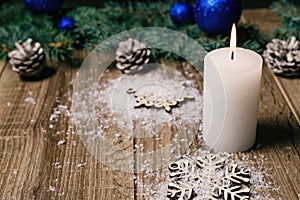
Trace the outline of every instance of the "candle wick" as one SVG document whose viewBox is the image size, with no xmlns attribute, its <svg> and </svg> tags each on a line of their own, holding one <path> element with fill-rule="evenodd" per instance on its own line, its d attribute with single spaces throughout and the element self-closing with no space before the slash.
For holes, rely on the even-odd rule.
<svg viewBox="0 0 300 200">
<path fill-rule="evenodd" d="M 234 60 L 234 51 L 232 51 L 231 54 L 231 60 Z"/>
</svg>

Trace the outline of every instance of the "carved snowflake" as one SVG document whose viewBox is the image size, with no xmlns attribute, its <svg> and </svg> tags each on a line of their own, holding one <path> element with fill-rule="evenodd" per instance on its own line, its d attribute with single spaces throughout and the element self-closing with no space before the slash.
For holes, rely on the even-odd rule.
<svg viewBox="0 0 300 200">
<path fill-rule="evenodd" d="M 182 81 L 184 82 L 178 83 L 174 82 L 171 86 L 171 88 L 166 87 L 160 83 L 148 83 L 143 85 L 138 88 L 134 89 L 132 88 L 128 88 L 127 91 L 128 94 L 133 94 L 135 98 L 136 103 L 134 106 L 135 108 L 144 107 L 149 108 L 153 107 L 157 109 L 163 108 L 166 112 L 170 112 L 172 108 L 182 105 L 183 102 L 189 100 L 194 99 L 194 97 L 193 96 L 188 94 L 186 90 L 187 90 L 186 85 L 186 81 Z"/>
<path fill-rule="evenodd" d="M 224 200 L 249 200 L 250 196 L 250 190 L 248 186 L 250 182 L 250 172 L 243 167 L 239 167 L 235 164 L 226 166 L 225 159 L 220 156 L 206 155 L 201 157 L 197 157 L 195 160 L 184 159 L 180 161 L 169 163 L 169 175 L 171 180 L 168 185 L 167 195 L 169 199 L 188 200 Z"/>
<path fill-rule="evenodd" d="M 235 185 L 227 187 L 225 186 L 218 186 L 219 192 L 220 195 L 223 196 L 224 200 L 249 200 L 250 198 L 250 189 L 247 187 L 243 187 L 243 185 Z"/>
<path fill-rule="evenodd" d="M 197 165 L 202 168 L 206 168 L 208 171 L 213 172 L 217 171 L 224 167 L 225 159 L 221 158 L 216 159 L 218 158 L 217 157 L 213 155 L 206 155 L 203 157 L 197 157 Z"/>
<path fill-rule="evenodd" d="M 171 198 L 176 198 L 176 196 L 178 200 L 191 199 L 192 197 L 193 189 L 193 185 L 179 181 L 176 183 L 174 183 L 172 182 L 168 184 L 168 196 Z"/>
<path fill-rule="evenodd" d="M 232 167 L 228 167 L 226 168 L 224 177 L 221 179 L 225 181 L 227 180 L 231 181 L 231 182 L 236 184 L 240 184 L 240 185 L 244 183 L 249 184 L 250 180 L 250 172 L 244 168 L 238 168 L 238 167 L 235 163 Z"/>
</svg>

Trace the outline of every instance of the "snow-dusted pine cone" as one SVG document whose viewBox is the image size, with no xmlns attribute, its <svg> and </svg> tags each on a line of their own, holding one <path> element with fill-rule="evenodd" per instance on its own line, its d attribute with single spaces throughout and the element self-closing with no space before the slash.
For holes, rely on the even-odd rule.
<svg viewBox="0 0 300 200">
<path fill-rule="evenodd" d="M 263 54 L 265 61 L 267 64 L 269 68 L 273 70 L 275 74 L 284 76 L 289 77 L 295 77 L 300 75 L 300 42 L 296 40 L 296 37 L 292 36 L 293 37 L 289 37 L 286 41 L 277 39 L 273 39 L 272 42 L 268 43 L 266 47 L 267 47 Z"/>
<path fill-rule="evenodd" d="M 143 65 L 148 63 L 150 59 L 150 50 L 146 49 L 146 45 L 134 39 L 130 38 L 127 40 L 119 43 L 118 48 L 116 51 L 116 60 L 117 62 L 116 67 L 122 71 L 124 73 L 129 73 L 136 70 L 141 70 L 143 67 Z"/>
<path fill-rule="evenodd" d="M 21 76 L 26 77 L 31 77 L 39 75 L 43 67 L 43 63 L 45 59 L 45 56 L 43 48 L 42 48 L 40 43 L 36 42 L 32 46 L 32 39 L 28 38 L 25 42 L 19 41 L 16 42 L 15 45 L 17 49 L 13 50 L 9 52 L 8 56 L 10 59 L 9 61 L 12 67 L 13 71 L 18 72 Z"/>
</svg>

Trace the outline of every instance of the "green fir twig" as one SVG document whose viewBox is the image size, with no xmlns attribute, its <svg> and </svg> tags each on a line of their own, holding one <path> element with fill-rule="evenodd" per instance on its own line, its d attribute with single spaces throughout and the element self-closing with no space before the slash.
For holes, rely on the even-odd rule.
<svg viewBox="0 0 300 200">
<path fill-rule="evenodd" d="M 84 6 L 72 8 L 67 12 L 61 12 L 60 17 L 66 16 L 71 17 L 75 20 L 75 29 L 71 32 L 57 30 L 57 19 L 49 15 L 33 15 L 24 6 L 22 2 L 12 2 L 4 4 L 0 7 L 0 57 L 5 58 L 10 50 L 14 49 L 14 43 L 18 40 L 24 40 L 29 37 L 31 37 L 42 44 L 48 59 L 57 61 L 66 60 L 73 50 L 83 49 L 89 51 L 93 49 L 97 44 L 118 33 L 135 28 L 148 27 L 164 27 L 181 32 L 187 35 L 197 41 L 208 51 L 221 47 L 228 46 L 229 37 L 220 35 L 212 36 L 208 35 L 195 24 L 183 26 L 175 26 L 172 22 L 169 16 L 169 9 L 176 0 L 165 0 L 167 1 L 141 2 L 132 3 L 131 1 L 121 2 L 108 2 L 97 8 Z M 299 40 L 299 15 L 299 11 L 296 7 L 285 0 L 280 0 L 272 5 L 273 10 L 283 18 L 284 27 L 279 28 L 274 34 L 281 36 L 291 34 L 296 35 Z M 266 43 L 265 37 L 252 25 L 242 25 L 237 28 L 241 33 L 239 39 L 239 46 L 251 49 L 260 53 L 262 52 Z M 174 54 L 157 50 L 159 51 L 153 51 L 156 57 L 162 57 L 168 59 L 178 59 Z"/>
<path fill-rule="evenodd" d="M 287 38 L 291 36 L 295 36 L 299 41 L 300 39 L 300 8 L 295 6 L 295 5 L 286 0 L 280 0 L 271 4 L 271 6 L 270 6 L 273 11 L 274 12 L 280 16 L 282 20 L 283 26 L 279 27 L 277 27 L 273 30 L 271 34 L 271 38 L 277 38 L 286 40 Z"/>
</svg>

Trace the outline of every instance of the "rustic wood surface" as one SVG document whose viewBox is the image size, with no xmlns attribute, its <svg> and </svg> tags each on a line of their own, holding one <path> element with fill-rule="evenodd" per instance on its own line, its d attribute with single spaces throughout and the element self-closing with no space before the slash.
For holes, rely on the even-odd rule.
<svg viewBox="0 0 300 200">
<path fill-rule="evenodd" d="M 82 60 L 83 55 L 75 55 L 76 59 L 69 63 L 49 64 L 50 72 L 56 72 L 43 80 L 31 81 L 23 81 L 11 70 L 9 65 L 0 62 L 0 199 L 4 200 L 17 199 L 71 199 L 105 199 L 109 200 L 118 199 L 147 199 L 147 190 L 140 183 L 150 184 L 155 182 L 156 176 L 148 177 L 144 174 L 137 174 L 138 169 L 133 168 L 131 172 L 124 172 L 113 169 L 100 162 L 88 152 L 82 143 L 66 112 L 60 115 L 57 122 L 53 123 L 49 120 L 53 111 L 58 105 L 65 105 L 70 107 L 71 103 L 69 99 L 72 91 L 71 82 Z M 300 104 L 299 79 L 285 79 L 274 76 L 272 72 L 265 67 L 263 71 L 261 97 L 259 113 L 257 144 L 262 147 L 241 154 L 243 155 L 264 156 L 269 158 L 265 166 L 273 169 L 271 177 L 266 178 L 273 182 L 278 191 L 272 189 L 272 195 L 278 199 L 299 200 L 300 188 L 300 137 L 299 118 Z M 191 154 L 201 146 L 196 138 L 190 138 L 186 131 L 198 131 L 197 125 L 182 124 L 182 128 L 175 131 L 176 127 L 168 126 L 160 131 L 161 141 L 143 139 L 143 129 L 136 123 L 134 133 L 141 135 L 140 139 L 132 140 L 130 145 L 126 143 L 127 151 L 141 151 L 134 147 L 142 144 L 147 150 L 155 150 L 168 143 L 173 139 L 174 133 L 178 131 L 180 137 L 192 143 L 190 147 Z M 267 31 L 281 22 L 266 9 L 258 10 L 245 10 L 244 14 L 246 19 L 257 23 L 261 30 Z M 174 63 L 176 69 L 184 71 L 181 63 Z M 61 140 L 67 141 L 62 145 L 56 145 Z M 154 166 L 160 173 L 162 166 Z M 201 76 L 196 76 L 196 81 L 201 82 Z M 250 164 L 254 166 L 258 164 L 254 161 Z M 240 153 L 232 156 L 241 156 Z"/>
<path fill-rule="evenodd" d="M 298 78 L 294 79 L 290 79 L 279 77 L 273 74 L 272 75 L 274 80 L 285 99 L 287 103 L 295 117 L 298 123 L 299 125 L 300 123 L 300 79 Z M 243 13 L 248 22 L 256 24 L 261 31 L 267 34 L 272 29 L 277 26 L 280 26 L 281 22 L 280 17 L 276 15 L 268 9 L 255 9 L 253 10 L 245 10 L 244 13 Z M 267 22 L 263 20 L 266 18 Z"/>
</svg>

